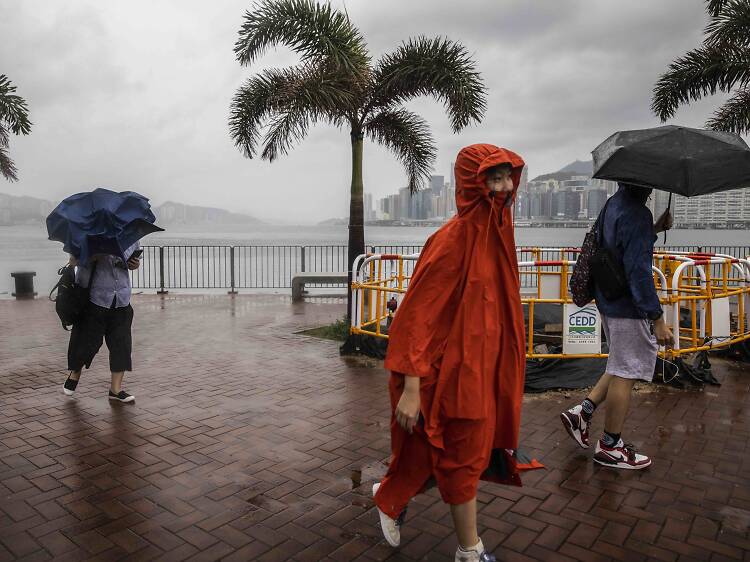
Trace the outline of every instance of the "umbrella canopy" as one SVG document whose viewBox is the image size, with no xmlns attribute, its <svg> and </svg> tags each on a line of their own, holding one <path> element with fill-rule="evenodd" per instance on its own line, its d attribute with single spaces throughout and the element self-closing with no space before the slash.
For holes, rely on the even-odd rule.
<svg viewBox="0 0 750 562">
<path fill-rule="evenodd" d="M 664 126 L 648 129 L 617 132 L 600 144 L 592 153 L 594 165 L 594 178 L 618 181 L 683 195 L 688 197 L 713 193 L 750 186 L 750 148 L 737 134 L 675 126 Z"/>
<path fill-rule="evenodd" d="M 62 242 L 65 251 L 77 257 L 82 264 L 86 265 L 90 257 L 97 254 L 111 254 L 126 260 L 124 252 L 132 245 L 146 235 L 163 229 L 153 224 L 155 219 L 147 198 L 135 192 L 127 191 L 118 193 L 107 189 L 98 188 L 91 192 L 78 193 L 63 200 L 50 214 L 46 220 L 49 239 Z"/>
</svg>

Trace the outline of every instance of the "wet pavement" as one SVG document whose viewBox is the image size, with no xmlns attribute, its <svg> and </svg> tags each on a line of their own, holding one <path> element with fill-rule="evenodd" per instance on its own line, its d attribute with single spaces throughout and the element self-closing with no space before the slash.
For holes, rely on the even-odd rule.
<svg viewBox="0 0 750 562">
<path fill-rule="evenodd" d="M 109 379 L 105 349 L 83 376 L 74 399 L 62 395 L 67 337 L 47 300 L 0 302 L 0 560 L 300 560 L 452 560 L 456 545 L 447 508 L 433 489 L 413 501 L 398 551 L 381 541 L 370 493 L 372 483 L 384 473 L 389 450 L 387 376 L 378 360 L 339 358 L 336 343 L 295 333 L 341 317 L 344 301 L 322 299 L 293 304 L 286 295 L 138 296 L 134 298 L 134 372 L 126 376 L 125 389 L 137 396 L 135 405 L 111 404 L 106 399 Z M 523 489 L 482 483 L 478 499 L 480 535 L 500 560 L 750 560 L 750 367 L 715 359 L 714 371 L 723 386 L 683 391 L 646 385 L 637 392 L 624 436 L 653 457 L 655 465 L 643 472 L 619 472 L 592 466 L 591 452 L 578 449 L 561 427 L 557 414 L 583 397 L 583 391 L 526 396 L 522 429 L 523 446 L 548 468 L 526 474 Z M 604 416 L 597 414 L 592 437 L 600 432 Z"/>
</svg>

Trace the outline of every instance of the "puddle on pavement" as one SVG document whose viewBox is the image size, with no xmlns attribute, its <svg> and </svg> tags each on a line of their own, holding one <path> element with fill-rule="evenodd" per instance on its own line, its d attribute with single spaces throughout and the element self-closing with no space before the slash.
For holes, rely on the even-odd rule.
<svg viewBox="0 0 750 562">
<path fill-rule="evenodd" d="M 246 502 L 258 508 L 265 509 L 269 507 L 269 502 L 267 498 L 260 494 L 247 499 Z"/>
<path fill-rule="evenodd" d="M 727 506 L 721 509 L 719 513 L 722 517 L 722 522 L 723 526 L 743 533 L 750 531 L 750 511 Z"/>
<path fill-rule="evenodd" d="M 681 433 L 692 434 L 705 434 L 705 429 L 706 427 L 704 423 L 700 423 L 696 424 L 677 424 L 673 427 L 674 431 Z"/>
<path fill-rule="evenodd" d="M 379 538 L 374 537 L 367 535 L 346 531 L 342 531 L 339 536 L 347 541 L 355 539 L 371 544 L 376 544 L 379 540 Z"/>
<path fill-rule="evenodd" d="M 383 368 L 383 360 L 377 359 L 362 355 L 347 355 L 341 357 L 346 365 L 350 367 L 360 368 L 381 369 Z"/>
<path fill-rule="evenodd" d="M 348 479 L 352 489 L 351 505 L 369 509 L 372 505 L 372 492 L 371 487 L 373 483 L 381 480 L 387 471 L 387 465 L 383 462 L 376 461 L 365 465 L 360 468 L 351 469 Z"/>
<path fill-rule="evenodd" d="M 358 469 L 351 470 L 351 482 L 353 490 L 357 488 L 361 485 L 362 477 L 362 470 Z"/>
<path fill-rule="evenodd" d="M 365 464 L 360 468 L 356 468 L 351 470 L 349 479 L 351 483 L 351 489 L 365 495 L 371 495 L 371 490 L 369 485 L 360 490 L 364 483 L 373 483 L 382 479 L 387 470 L 387 465 L 383 462 L 376 461 Z"/>
</svg>

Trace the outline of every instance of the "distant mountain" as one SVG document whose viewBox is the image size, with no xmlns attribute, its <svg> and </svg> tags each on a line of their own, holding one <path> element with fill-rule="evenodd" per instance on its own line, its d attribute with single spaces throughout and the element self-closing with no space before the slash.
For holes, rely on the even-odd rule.
<svg viewBox="0 0 750 562">
<path fill-rule="evenodd" d="M 164 225 L 187 224 L 245 225 L 254 225 L 265 224 L 261 220 L 249 215 L 231 212 L 223 209 L 208 207 L 194 206 L 168 201 L 152 210 L 157 218 L 157 224 Z"/>
<path fill-rule="evenodd" d="M 55 203 L 42 199 L 26 196 L 16 196 L 0 193 L 0 226 L 7 226 L 19 224 L 31 224 L 45 221 L 46 217 L 56 205 Z"/>
<path fill-rule="evenodd" d="M 222 209 L 187 205 L 170 201 L 152 209 L 159 224 L 168 225 L 183 224 L 254 225 L 265 224 L 261 220 L 246 214 L 235 213 Z M 7 226 L 19 224 L 30 224 L 44 222 L 51 211 L 56 207 L 57 203 L 37 198 L 26 196 L 17 196 L 0 193 L 0 226 Z"/>
<path fill-rule="evenodd" d="M 586 175 L 591 176 L 593 173 L 593 161 L 585 161 L 575 160 L 575 161 L 567 165 L 558 171 L 564 173 L 570 173 L 576 175 Z"/>
<path fill-rule="evenodd" d="M 348 226 L 349 218 L 332 218 L 316 223 L 320 226 Z"/>
<path fill-rule="evenodd" d="M 569 180 L 574 176 L 582 175 L 589 176 L 593 175 L 593 161 L 585 161 L 575 160 L 575 161 L 565 166 L 556 172 L 541 175 L 533 179 L 532 181 L 543 181 L 553 179 L 560 181 Z"/>
</svg>

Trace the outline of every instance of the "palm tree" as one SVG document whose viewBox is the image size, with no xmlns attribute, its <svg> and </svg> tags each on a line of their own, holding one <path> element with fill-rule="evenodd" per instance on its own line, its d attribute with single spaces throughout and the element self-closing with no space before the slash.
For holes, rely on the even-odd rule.
<svg viewBox="0 0 750 562">
<path fill-rule="evenodd" d="M 285 45 L 300 55 L 301 62 L 295 67 L 265 70 L 247 80 L 237 91 L 231 104 L 230 133 L 236 145 L 248 159 L 257 156 L 262 129 L 266 127 L 261 157 L 272 162 L 306 136 L 311 125 L 320 122 L 349 130 L 352 154 L 348 251 L 348 270 L 351 277 L 353 259 L 364 251 L 362 155 L 365 137 L 392 150 L 405 168 L 411 193 L 424 186 L 429 177 L 436 154 L 436 148 L 426 120 L 403 107 L 404 102 L 421 95 L 431 96 L 443 102 L 454 132 L 482 119 L 485 107 L 485 88 L 471 57 L 462 45 L 444 38 L 419 37 L 405 42 L 373 65 L 363 36 L 345 14 L 312 0 L 261 0 L 246 14 L 234 50 L 238 61 L 243 65 L 251 64 L 273 45 Z"/>
<path fill-rule="evenodd" d="M 8 181 L 17 181 L 17 169 L 8 154 L 10 132 L 17 135 L 22 134 L 26 135 L 30 133 L 31 125 L 28 116 L 28 110 L 25 100 L 19 96 L 14 94 L 16 88 L 4 74 L 0 74 L 0 172 Z"/>
<path fill-rule="evenodd" d="M 741 134 L 750 132 L 750 3 L 746 0 L 708 0 L 706 8 L 710 18 L 702 45 L 674 61 L 666 73 L 661 76 L 653 90 L 652 110 L 663 122 L 674 116 L 679 106 L 720 91 L 733 94 L 714 114 L 706 123 L 706 127 Z"/>
</svg>

